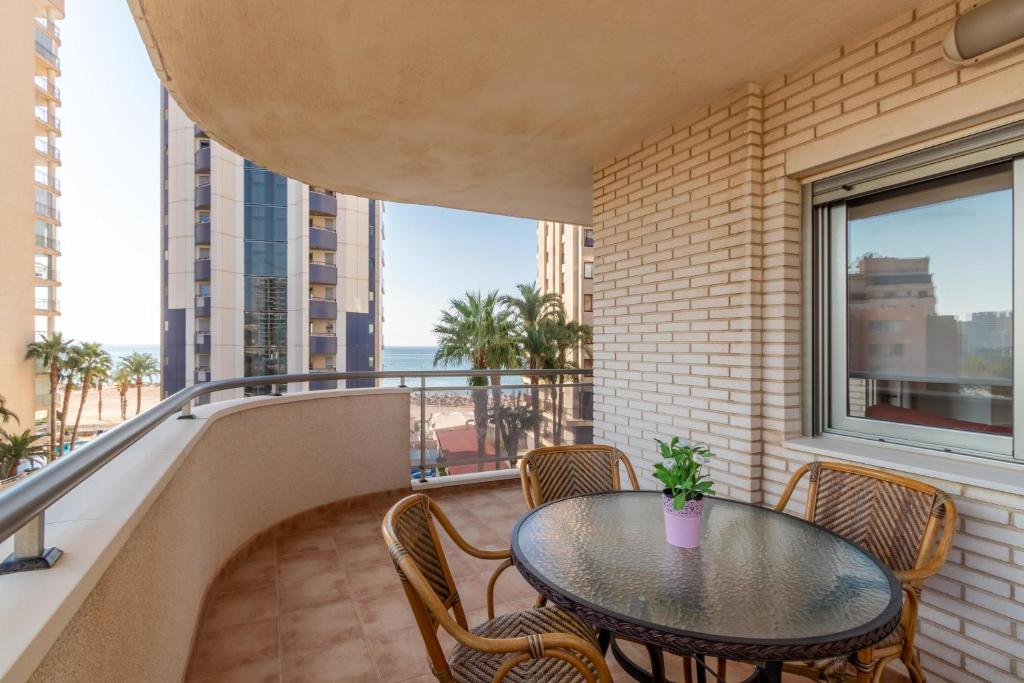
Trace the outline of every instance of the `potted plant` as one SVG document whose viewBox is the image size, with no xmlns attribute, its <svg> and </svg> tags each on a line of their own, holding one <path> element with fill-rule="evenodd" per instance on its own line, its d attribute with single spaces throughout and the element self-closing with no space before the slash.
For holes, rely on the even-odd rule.
<svg viewBox="0 0 1024 683">
<path fill-rule="evenodd" d="M 699 546 L 704 496 L 714 495 L 713 484 L 709 474 L 701 472 L 702 466 L 715 454 L 708 448 L 700 444 L 680 445 L 678 436 L 667 443 L 655 438 L 664 462 L 654 465 L 654 477 L 663 484 L 663 506 L 667 541 L 674 546 L 692 548 Z"/>
</svg>

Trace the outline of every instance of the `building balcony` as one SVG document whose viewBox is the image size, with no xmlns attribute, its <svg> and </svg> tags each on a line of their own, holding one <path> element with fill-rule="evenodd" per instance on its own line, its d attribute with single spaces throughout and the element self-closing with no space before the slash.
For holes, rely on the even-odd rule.
<svg viewBox="0 0 1024 683">
<path fill-rule="evenodd" d="M 195 223 L 195 244 L 200 245 L 209 245 L 211 242 L 211 223 L 208 221 L 203 221 Z"/>
<path fill-rule="evenodd" d="M 196 173 L 210 173 L 211 169 L 211 149 L 210 145 L 205 147 L 202 147 L 196 151 L 194 156 L 195 170 Z"/>
<path fill-rule="evenodd" d="M 59 223 L 61 219 L 61 213 L 56 207 L 42 202 L 37 201 L 35 204 L 35 211 L 36 215 L 50 220 L 50 221 Z"/>
<path fill-rule="evenodd" d="M 60 279 L 59 271 L 53 268 L 37 268 L 35 272 L 35 279 L 59 285 Z"/>
<path fill-rule="evenodd" d="M 196 317 L 209 317 L 211 309 L 211 298 L 209 295 L 203 296 L 200 295 L 195 297 L 194 309 Z"/>
<path fill-rule="evenodd" d="M 37 185 L 42 187 L 56 195 L 60 195 L 61 191 L 61 184 L 59 178 L 41 169 L 36 169 L 34 176 L 34 181 Z"/>
<path fill-rule="evenodd" d="M 309 315 L 310 319 L 322 319 L 333 320 L 337 319 L 337 301 L 332 299 L 328 299 L 310 298 L 309 303 Z"/>
<path fill-rule="evenodd" d="M 311 249 L 330 250 L 332 251 L 337 250 L 337 235 L 336 231 L 313 227 L 311 226 L 309 230 L 309 245 Z"/>
<path fill-rule="evenodd" d="M 36 99 L 37 103 L 53 102 L 59 106 L 61 98 L 60 88 L 50 79 L 46 76 L 36 76 L 34 80 L 36 91 Z"/>
<path fill-rule="evenodd" d="M 59 165 L 61 160 L 60 150 L 54 144 L 50 144 L 46 139 L 35 138 L 35 149 L 38 157 L 48 162 Z"/>
<path fill-rule="evenodd" d="M 200 383 L 209 382 L 211 378 L 210 368 L 205 366 L 200 366 L 195 369 L 194 375 L 196 383 Z"/>
<path fill-rule="evenodd" d="M 35 310 L 37 314 L 45 315 L 50 314 L 58 314 L 60 310 L 58 301 L 51 299 L 35 299 Z"/>
<path fill-rule="evenodd" d="M 203 183 L 195 187 L 195 209 L 209 209 L 211 205 L 211 187 L 209 183 Z"/>
<path fill-rule="evenodd" d="M 195 353 L 204 354 L 209 354 L 211 349 L 211 336 L 209 332 L 197 332 L 195 335 Z"/>
<path fill-rule="evenodd" d="M 60 71 L 60 60 L 52 48 L 38 38 L 35 42 L 35 53 L 38 61 L 44 69 L 48 67 L 58 72 Z"/>
<path fill-rule="evenodd" d="M 57 135 L 61 135 L 61 123 L 59 118 L 54 114 L 48 111 L 46 107 L 40 106 L 35 107 L 35 117 L 37 124 L 37 134 L 43 135 L 50 133 Z"/>
<path fill-rule="evenodd" d="M 313 215 L 326 216 L 337 216 L 337 198 L 332 194 L 310 189 L 309 194 L 309 213 Z"/>
<path fill-rule="evenodd" d="M 332 285 L 337 283 L 338 276 L 336 264 L 330 264 L 318 262 L 309 262 L 309 279 L 310 283 Z"/>
<path fill-rule="evenodd" d="M 37 248 L 51 253 L 59 254 L 60 250 L 60 241 L 57 239 L 43 235 L 37 234 L 35 236 L 35 243 Z"/>
<path fill-rule="evenodd" d="M 337 338 L 334 333 L 316 332 L 309 333 L 309 354 L 337 354 Z"/>
<path fill-rule="evenodd" d="M 209 258 L 200 258 L 195 260 L 194 265 L 194 279 L 197 281 L 209 281 L 211 278 L 211 262 Z"/>
</svg>

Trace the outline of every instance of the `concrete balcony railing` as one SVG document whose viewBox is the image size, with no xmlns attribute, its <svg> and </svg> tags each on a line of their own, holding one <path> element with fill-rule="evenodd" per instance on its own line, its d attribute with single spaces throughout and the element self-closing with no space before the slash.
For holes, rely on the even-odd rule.
<svg viewBox="0 0 1024 683">
<path fill-rule="evenodd" d="M 205 183 L 195 186 L 195 209 L 208 209 L 211 205 L 211 187 L 209 183 Z"/>
<path fill-rule="evenodd" d="M 207 354 L 210 353 L 211 347 L 211 336 L 209 332 L 197 332 L 195 335 L 195 352 Z"/>
<path fill-rule="evenodd" d="M 196 151 L 194 156 L 195 170 L 196 173 L 209 173 L 211 170 L 211 148 L 208 146 L 200 148 Z"/>
<path fill-rule="evenodd" d="M 338 344 L 336 335 L 334 333 L 316 332 L 311 332 L 309 336 L 309 354 L 333 354 L 337 353 Z"/>
<path fill-rule="evenodd" d="M 328 216 L 337 216 L 337 198 L 332 194 L 310 189 L 309 194 L 309 213 L 313 215 Z"/>
<path fill-rule="evenodd" d="M 211 242 L 211 223 L 208 221 L 202 221 L 195 223 L 195 244 L 200 245 L 209 245 Z"/>
<path fill-rule="evenodd" d="M 194 278 L 198 281 L 208 281 L 211 277 L 211 260 L 208 258 L 199 258 L 194 261 Z"/>
<path fill-rule="evenodd" d="M 6 681 L 52 680 L 129 681 L 184 681 L 191 656 L 208 659 L 209 643 L 195 635 L 205 607 L 219 589 L 216 581 L 261 551 L 291 525 L 323 518 L 380 542 L 367 504 L 374 510 L 410 490 L 413 456 L 410 452 L 410 399 L 423 415 L 431 403 L 417 387 L 448 377 L 465 390 L 465 376 L 456 371 L 429 373 L 335 373 L 323 372 L 284 376 L 220 380 L 188 388 L 0 492 L 0 537 L 7 537 L 0 558 L 14 551 L 23 563 L 34 559 L 25 549 L 46 548 L 54 569 L 0 576 L 0 586 L 7 586 L 0 617 L 17 624 L 0 643 L 0 678 Z M 191 404 L 209 394 L 270 382 L 276 385 L 382 379 L 397 380 L 401 387 L 292 393 L 221 401 L 192 409 Z M 505 467 L 500 478 L 512 478 L 517 471 Z M 197 378 L 208 369 L 196 367 Z"/>
<path fill-rule="evenodd" d="M 194 307 L 196 317 L 209 317 L 211 308 L 211 297 L 208 295 L 200 295 L 195 297 L 195 302 Z"/>
</svg>

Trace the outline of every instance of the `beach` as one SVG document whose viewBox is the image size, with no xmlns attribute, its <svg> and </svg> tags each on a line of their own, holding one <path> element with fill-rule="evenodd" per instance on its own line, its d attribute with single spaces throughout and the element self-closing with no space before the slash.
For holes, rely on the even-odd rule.
<svg viewBox="0 0 1024 683">
<path fill-rule="evenodd" d="M 79 430 L 81 434 L 92 434 L 98 429 L 109 429 L 121 423 L 120 414 L 120 399 L 116 386 L 106 384 L 103 389 L 103 420 L 99 416 L 99 391 L 94 387 L 88 392 L 82 414 Z M 142 412 L 155 405 L 160 401 L 160 385 L 151 383 L 142 385 Z M 69 411 L 69 430 L 77 414 L 82 392 L 75 388 L 70 396 Z M 136 389 L 133 385 L 129 390 L 127 396 L 128 401 L 127 418 L 130 419 L 135 416 L 136 400 Z M 58 412 L 61 408 L 63 399 L 63 391 L 59 391 L 57 399 Z"/>
</svg>

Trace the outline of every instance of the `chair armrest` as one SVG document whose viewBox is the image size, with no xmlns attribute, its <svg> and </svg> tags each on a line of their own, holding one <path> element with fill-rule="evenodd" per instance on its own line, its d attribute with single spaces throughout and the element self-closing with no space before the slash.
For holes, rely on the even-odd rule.
<svg viewBox="0 0 1024 683">
<path fill-rule="evenodd" d="M 510 549 L 490 550 L 477 548 L 464 539 L 454 527 L 439 505 L 435 503 L 433 499 L 428 499 L 432 514 L 455 544 L 464 552 L 480 559 L 493 560 L 505 560 L 511 557 Z"/>
</svg>

